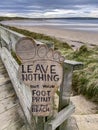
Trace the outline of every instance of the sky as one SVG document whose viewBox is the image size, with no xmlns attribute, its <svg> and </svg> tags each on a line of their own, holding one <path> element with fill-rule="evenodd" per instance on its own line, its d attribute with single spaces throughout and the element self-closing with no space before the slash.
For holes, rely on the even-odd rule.
<svg viewBox="0 0 98 130">
<path fill-rule="evenodd" d="M 16 16 L 21 17 L 38 18 L 45 18 L 62 17 L 98 17 L 98 0 L 0 0 L 0 16 L 7 16 L 14 17 L 12 16 L 18 17 Z"/>
</svg>

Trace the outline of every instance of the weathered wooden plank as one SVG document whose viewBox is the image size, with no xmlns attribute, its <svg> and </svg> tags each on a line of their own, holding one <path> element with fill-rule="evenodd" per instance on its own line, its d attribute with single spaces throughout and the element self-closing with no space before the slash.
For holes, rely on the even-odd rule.
<svg viewBox="0 0 98 130">
<path fill-rule="evenodd" d="M 0 85 L 2 85 L 10 81 L 9 77 L 5 78 L 3 77 L 1 78 L 0 79 Z"/>
<path fill-rule="evenodd" d="M 6 98 L 0 101 L 0 114 L 6 111 L 15 106 L 19 103 L 17 100 L 16 95 L 13 96 L 8 98 Z"/>
<path fill-rule="evenodd" d="M 0 66 L 4 65 L 3 64 L 1 60 L 0 62 Z"/>
<path fill-rule="evenodd" d="M 25 123 L 20 120 L 16 121 L 16 122 L 12 124 L 8 127 L 2 130 L 30 130 L 28 125 L 27 124 L 23 124 Z"/>
<path fill-rule="evenodd" d="M 11 97 L 15 95 L 15 92 L 13 88 L 11 83 L 10 82 L 2 85 L 0 85 L 0 101 L 9 97 Z"/>
<path fill-rule="evenodd" d="M 1 33 L 0 37 L 2 44 L 1 42 L 1 46 L 6 47 L 10 50 L 13 49 L 14 52 L 15 50 L 15 46 L 19 39 L 24 38 L 22 37 L 27 37 L 24 35 L 11 30 L 4 27 L 0 26 L 0 35 Z M 40 44 L 44 44 L 42 42 L 35 40 L 34 40 L 38 45 Z M 54 46 L 50 43 L 50 45 L 48 46 L 52 47 Z"/>
<path fill-rule="evenodd" d="M 13 43 L 13 48 L 15 48 L 15 45 L 18 40 L 23 37 L 25 37 L 25 36 L 21 34 L 8 29 L 4 27 L 0 26 L 1 37 L 5 42 L 5 43 L 9 45 L 9 44 Z"/>
<path fill-rule="evenodd" d="M 10 109 L 6 111 L 1 114 L 0 115 L 0 130 L 1 130 L 10 126 L 10 125 L 18 120 L 19 120 L 19 117 L 21 119 L 19 114 L 18 113 L 19 108 L 20 110 L 20 106 L 18 105 L 16 106 L 14 106 Z"/>
<path fill-rule="evenodd" d="M 7 127 L 1 130 L 27 130 L 27 128 L 23 121 L 22 122 L 20 118 L 19 120 L 18 120 L 14 123 L 12 123 Z M 29 129 L 28 128 L 28 130 L 29 130 Z"/>
<path fill-rule="evenodd" d="M 4 66 L 2 65 L 0 65 L 0 69 L 4 69 Z"/>
<path fill-rule="evenodd" d="M 67 63 L 70 67 L 71 65 L 74 71 L 75 70 L 83 68 L 83 63 L 81 62 L 74 61 L 70 60 L 66 60 L 64 61 L 66 65 Z"/>
<path fill-rule="evenodd" d="M 1 43 L 3 47 L 6 46 L 9 50 L 12 49 L 15 51 L 15 45 L 18 40 L 23 37 L 25 37 L 25 36 L 21 34 L 8 29 L 4 27 L 0 26 L 1 38 Z M 13 44 L 12 45 L 12 43 L 13 43 Z"/>
<path fill-rule="evenodd" d="M 5 83 L 2 85 L 1 83 L 0 88 L 0 120 L 1 118 L 0 123 L 4 118 L 4 122 L 2 122 L 2 124 L 0 126 L 0 130 L 18 130 L 16 129 L 21 130 L 27 130 L 27 127 L 28 127 L 26 122 L 24 120 L 24 115 L 23 115 L 21 110 L 19 109 L 21 109 L 19 105 L 19 102 L 17 98 L 14 90 L 12 85 L 10 81 Z M 8 75 L 6 71 L 4 74 L 0 74 L 0 79 L 8 78 Z M 1 60 L 0 59 L 0 63 L 2 63 L 0 67 L 3 67 L 4 69 L 4 66 Z M 5 120 L 4 117 L 8 119 L 8 121 Z M 20 115 L 18 116 L 17 117 L 16 119 L 16 114 L 17 115 Z M 9 115 L 9 117 L 5 117 L 8 115 Z M 14 112 L 13 110 L 14 108 Z M 28 129 L 29 130 L 29 127 Z"/>
<path fill-rule="evenodd" d="M 63 77 L 63 81 L 62 84 L 60 88 L 60 92 L 59 95 L 60 93 L 59 98 L 59 112 L 61 110 L 69 104 L 70 100 L 71 89 L 72 83 L 72 76 L 73 70 L 72 66 L 70 66 L 66 64 L 64 64 L 64 70 L 63 75 L 64 73 Z"/>
<path fill-rule="evenodd" d="M 0 70 L 0 75 L 5 74 L 6 73 L 6 69 L 5 68 Z"/>
<path fill-rule="evenodd" d="M 1 53 L 1 57 L 4 64 L 7 70 L 11 80 L 14 88 L 16 92 L 19 99 L 20 103 L 22 107 L 26 117 L 30 125 L 32 124 L 32 120 L 31 119 L 32 115 L 31 110 L 31 101 L 32 103 L 31 99 L 32 99 L 30 88 L 21 83 L 18 79 L 17 73 L 19 65 L 18 67 L 18 65 L 11 55 L 7 50 L 6 48 L 2 48 Z M 33 124 L 34 122 L 36 120 L 33 120 Z M 33 127 L 32 127 L 32 130 L 35 128 Z"/>
<path fill-rule="evenodd" d="M 8 78 L 8 74 L 6 73 L 2 74 L 0 74 L 0 78 L 4 77 L 2 78 Z"/>
<path fill-rule="evenodd" d="M 52 120 L 47 122 L 45 125 L 45 126 L 44 130 L 54 130 L 60 125 L 73 113 L 75 109 L 74 105 L 70 104 L 70 105 L 66 107 L 63 109 L 61 109 L 63 110 L 59 112 L 55 118 L 55 119 Z"/>
</svg>

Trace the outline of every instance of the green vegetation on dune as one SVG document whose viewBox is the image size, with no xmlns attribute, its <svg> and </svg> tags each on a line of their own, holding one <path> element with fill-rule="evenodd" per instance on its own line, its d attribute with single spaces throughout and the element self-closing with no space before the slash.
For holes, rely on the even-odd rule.
<svg viewBox="0 0 98 130">
<path fill-rule="evenodd" d="M 56 39 L 56 38 L 48 36 L 44 36 L 46 35 L 36 33 L 21 29 L 18 29 L 14 27 L 8 27 L 8 28 L 25 35 L 41 41 L 47 42 L 47 41 L 54 44 L 56 50 L 59 50 L 66 58 L 67 59 L 83 62 L 84 64 L 84 65 L 83 69 L 74 71 L 73 78 L 73 82 L 72 87 L 73 85 L 73 90 L 74 90 L 76 94 L 81 94 L 85 95 L 85 96 L 93 101 L 97 102 L 98 104 L 98 63 L 98 49 L 97 45 L 95 48 L 87 48 L 85 45 L 81 46 L 79 50 L 73 51 L 70 46 L 66 43 Z"/>
<path fill-rule="evenodd" d="M 8 17 L 0 16 L 0 21 L 13 20 L 19 20 L 23 19 L 27 19 L 29 18 L 19 17 Z"/>
<path fill-rule="evenodd" d="M 73 60 L 73 59 L 78 61 L 82 61 L 84 64 L 84 68 L 82 70 L 78 70 L 74 72 L 73 79 L 73 88 L 77 94 L 81 94 L 85 95 L 85 96 L 93 101 L 97 102 L 98 104 L 98 47 L 92 48 L 93 49 L 89 48 L 85 47 L 87 46 L 83 46 L 78 50 L 69 54 L 68 57 L 68 58 Z"/>
<path fill-rule="evenodd" d="M 70 50 L 68 49 L 72 50 L 70 46 L 65 42 L 63 42 L 59 40 L 54 37 L 51 37 L 43 34 L 27 31 L 29 30 L 19 29 L 15 27 L 11 27 L 7 26 L 6 27 L 12 30 L 22 34 L 26 36 L 28 36 L 40 41 L 47 42 L 47 40 L 49 44 L 50 43 L 54 44 L 55 49 L 58 50 L 65 50 L 63 49 L 68 50 L 66 49 Z"/>
</svg>

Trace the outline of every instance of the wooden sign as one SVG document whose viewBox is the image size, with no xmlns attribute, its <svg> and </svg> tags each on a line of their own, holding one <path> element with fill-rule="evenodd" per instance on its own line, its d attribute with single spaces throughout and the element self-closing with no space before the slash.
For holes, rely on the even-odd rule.
<svg viewBox="0 0 98 130">
<path fill-rule="evenodd" d="M 56 91 L 61 84 L 62 83 L 63 75 L 63 71 L 62 64 L 64 60 L 64 57 L 57 51 L 53 51 L 53 49 L 49 48 L 45 45 L 42 44 L 42 45 L 37 46 L 35 42 L 32 39 L 28 38 L 22 38 L 16 45 L 16 53 L 17 55 L 20 59 L 22 63 L 19 68 L 18 75 L 19 75 L 19 79 L 31 88 L 32 94 L 32 102 L 31 109 L 34 116 L 47 116 L 51 114 L 52 114 L 53 108 L 53 97 Z"/>
</svg>

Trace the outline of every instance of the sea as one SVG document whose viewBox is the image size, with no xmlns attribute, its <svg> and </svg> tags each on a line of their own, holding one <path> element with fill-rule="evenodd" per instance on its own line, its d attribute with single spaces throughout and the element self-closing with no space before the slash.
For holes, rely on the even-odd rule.
<svg viewBox="0 0 98 130">
<path fill-rule="evenodd" d="M 55 19 L 30 19 L 18 20 L 2 21 L 1 23 L 5 25 L 18 26 L 48 26 L 62 29 L 81 30 L 92 32 L 92 31 L 94 32 L 98 32 L 98 18 L 55 18 L 57 19 L 53 18 Z"/>
</svg>

